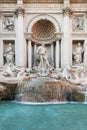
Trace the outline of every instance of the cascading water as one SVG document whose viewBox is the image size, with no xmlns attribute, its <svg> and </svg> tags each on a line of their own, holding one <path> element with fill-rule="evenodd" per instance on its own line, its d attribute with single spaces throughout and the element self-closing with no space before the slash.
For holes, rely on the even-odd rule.
<svg viewBox="0 0 87 130">
<path fill-rule="evenodd" d="M 71 101 L 71 91 L 69 86 L 63 81 L 59 81 L 59 83 L 56 79 L 48 77 L 38 77 L 36 78 L 32 78 L 31 80 L 27 81 L 22 81 L 22 83 L 19 83 L 17 89 L 16 99 L 17 101 L 28 102 L 52 102 L 67 101 Z"/>
<path fill-rule="evenodd" d="M 85 85 L 81 85 L 83 86 L 78 86 L 78 90 L 82 93 L 83 93 L 85 97 L 84 102 L 87 102 L 87 86 Z"/>
</svg>

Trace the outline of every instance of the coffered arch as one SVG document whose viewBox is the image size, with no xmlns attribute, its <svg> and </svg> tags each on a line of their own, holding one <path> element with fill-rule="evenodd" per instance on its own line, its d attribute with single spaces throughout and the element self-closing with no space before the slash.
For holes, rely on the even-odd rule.
<svg viewBox="0 0 87 130">
<path fill-rule="evenodd" d="M 58 22 L 53 16 L 46 14 L 40 14 L 42 15 L 37 15 L 30 20 L 32 21 L 29 22 L 27 26 L 27 30 L 25 30 L 29 33 L 32 32 L 32 28 L 35 23 L 40 20 L 48 20 L 49 21 L 55 26 L 56 32 L 61 32 L 60 24 Z"/>
</svg>

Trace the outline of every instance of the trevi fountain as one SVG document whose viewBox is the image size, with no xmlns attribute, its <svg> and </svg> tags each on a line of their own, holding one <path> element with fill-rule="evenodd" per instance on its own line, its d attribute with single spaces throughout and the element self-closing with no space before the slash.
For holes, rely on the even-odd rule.
<svg viewBox="0 0 87 130">
<path fill-rule="evenodd" d="M 86 95 L 87 87 L 86 89 L 87 83 L 87 67 L 82 63 L 82 54 L 84 51 L 79 42 L 77 46 L 73 51 L 73 53 L 74 65 L 67 65 L 62 68 L 55 68 L 53 64 L 48 58 L 47 54 L 47 50 L 45 46 L 45 44 L 44 42 L 37 48 L 36 53 L 36 57 L 37 57 L 34 65 L 31 69 L 23 67 L 16 67 L 14 64 L 14 54 L 12 46 L 12 45 L 10 42 L 4 53 L 5 63 L 5 64 L 2 68 L 0 74 L 0 99 L 1 101 L 6 100 L 15 100 L 25 102 L 52 102 L 69 101 L 73 101 L 75 100 L 74 93 L 77 93 L 78 97 L 79 97 L 80 94 L 81 101 L 86 101 L 87 99 L 84 99 L 87 97 Z M 76 101 L 80 101 L 77 97 Z"/>
<path fill-rule="evenodd" d="M 0 130 L 78 130 L 87 130 L 87 0 L 0 0 Z"/>
</svg>

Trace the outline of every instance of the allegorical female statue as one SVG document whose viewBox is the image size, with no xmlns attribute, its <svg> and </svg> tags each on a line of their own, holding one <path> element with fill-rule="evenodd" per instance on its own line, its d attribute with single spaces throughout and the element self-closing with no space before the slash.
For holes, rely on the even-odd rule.
<svg viewBox="0 0 87 130">
<path fill-rule="evenodd" d="M 13 48 L 11 43 L 9 43 L 8 47 L 7 47 L 4 55 L 6 62 L 7 65 L 12 64 L 10 65 L 14 64 L 14 53 Z"/>
<path fill-rule="evenodd" d="M 82 55 L 84 50 L 83 49 L 80 42 L 79 44 L 78 42 L 77 47 L 75 47 L 75 49 L 73 51 L 73 57 L 74 63 L 78 64 L 82 63 Z"/>
</svg>

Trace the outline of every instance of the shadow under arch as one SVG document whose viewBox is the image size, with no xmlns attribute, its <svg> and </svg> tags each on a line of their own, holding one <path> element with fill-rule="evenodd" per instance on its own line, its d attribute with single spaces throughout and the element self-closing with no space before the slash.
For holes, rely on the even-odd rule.
<svg viewBox="0 0 87 130">
<path fill-rule="evenodd" d="M 37 15 L 31 19 L 29 23 L 28 24 L 26 29 L 27 33 L 31 33 L 32 32 L 32 28 L 35 23 L 40 20 L 47 20 L 51 22 L 54 26 L 56 30 L 56 32 L 60 33 L 61 32 L 61 28 L 59 23 L 53 16 L 46 14 L 40 14 L 38 15 Z"/>
</svg>

